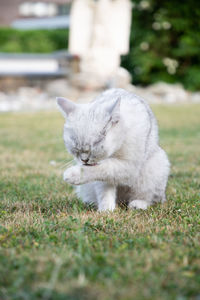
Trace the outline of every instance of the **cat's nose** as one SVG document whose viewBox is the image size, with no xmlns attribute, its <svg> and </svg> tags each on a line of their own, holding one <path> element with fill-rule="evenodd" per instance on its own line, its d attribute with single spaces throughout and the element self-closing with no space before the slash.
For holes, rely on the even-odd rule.
<svg viewBox="0 0 200 300">
<path fill-rule="evenodd" d="M 81 157 L 81 161 L 85 163 L 86 165 L 88 163 L 89 159 L 82 159 Z"/>
<path fill-rule="evenodd" d="M 85 152 L 84 152 L 80 154 L 80 158 L 82 162 L 86 164 L 89 160 L 89 154 Z"/>
</svg>

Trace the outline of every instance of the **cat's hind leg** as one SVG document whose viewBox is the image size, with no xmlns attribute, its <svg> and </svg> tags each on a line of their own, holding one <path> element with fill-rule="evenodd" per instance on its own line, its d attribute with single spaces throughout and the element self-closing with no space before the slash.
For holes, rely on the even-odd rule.
<svg viewBox="0 0 200 300">
<path fill-rule="evenodd" d="M 129 208 L 132 209 L 141 209 L 146 210 L 151 203 L 147 201 L 143 200 L 139 200 L 138 199 L 131 201 L 129 204 Z"/>
<path fill-rule="evenodd" d="M 155 203 L 162 202 L 166 201 L 165 193 L 169 172 L 169 167 L 170 167 L 168 159 L 164 151 L 160 147 L 157 152 L 155 152 L 153 156 L 147 161 L 142 171 L 135 184 L 134 189 L 135 195 L 130 197 L 129 207 L 137 209 L 147 209 L 151 205 Z"/>
</svg>

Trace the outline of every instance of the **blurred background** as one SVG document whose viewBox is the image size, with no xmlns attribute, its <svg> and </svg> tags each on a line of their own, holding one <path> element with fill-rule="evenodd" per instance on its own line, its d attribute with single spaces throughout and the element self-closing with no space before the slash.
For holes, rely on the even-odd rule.
<svg viewBox="0 0 200 300">
<path fill-rule="evenodd" d="M 200 174 L 200 0 L 186 0 L 50 0 L 0 0 L 0 275 L 0 300 L 76 300 L 132 299 L 175 300 L 200 300 L 199 286 L 200 278 L 199 224 Z M 167 189 L 167 202 L 153 207 L 144 212 L 118 209 L 112 214 L 100 214 L 91 208 L 85 207 L 77 198 L 71 187 L 62 180 L 63 171 L 72 165 L 73 159 L 66 151 L 62 136 L 64 119 L 56 107 L 56 96 L 63 96 L 80 103 L 89 101 L 103 90 L 112 87 L 120 87 L 142 96 L 149 101 L 158 121 L 161 146 L 167 151 L 171 164 L 171 172 Z"/>
<path fill-rule="evenodd" d="M 186 102 L 200 102 L 200 21 L 200 2 L 193 0 L 189 1 L 129 0 L 32 0 L 28 1 L 20 0 L 0 0 L 0 111 L 51 109 L 55 106 L 55 96 L 65 96 L 75 101 L 84 102 L 90 100 L 103 89 L 113 87 L 119 87 L 124 88 L 140 95 L 151 102 L 179 103 Z"/>
</svg>

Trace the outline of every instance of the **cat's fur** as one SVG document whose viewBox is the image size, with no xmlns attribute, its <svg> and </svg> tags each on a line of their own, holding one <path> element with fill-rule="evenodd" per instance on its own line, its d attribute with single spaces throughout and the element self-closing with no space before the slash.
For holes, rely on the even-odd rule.
<svg viewBox="0 0 200 300">
<path fill-rule="evenodd" d="M 148 104 L 141 98 L 133 94 L 122 89 L 112 89 L 104 92 L 92 102 L 88 104 L 76 104 L 63 98 L 58 98 L 58 104 L 66 117 L 66 122 L 64 126 L 64 138 L 65 144 L 68 150 L 77 160 L 77 165 L 69 168 L 64 172 L 64 180 L 73 185 L 81 185 L 79 188 L 79 194 L 84 203 L 95 203 L 98 207 L 98 211 L 114 210 L 116 206 L 116 202 L 121 203 L 125 203 L 131 208 L 145 209 L 153 203 L 165 201 L 165 191 L 169 173 L 170 165 L 165 151 L 159 146 L 157 122 Z"/>
</svg>

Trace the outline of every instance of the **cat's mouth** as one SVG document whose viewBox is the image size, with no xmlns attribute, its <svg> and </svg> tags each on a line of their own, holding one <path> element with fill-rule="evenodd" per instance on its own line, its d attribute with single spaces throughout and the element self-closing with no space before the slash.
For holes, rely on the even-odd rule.
<svg viewBox="0 0 200 300">
<path fill-rule="evenodd" d="M 88 164 L 90 163 L 86 163 L 82 165 L 87 166 L 96 166 L 98 164 L 96 163 L 92 163 Z"/>
</svg>

